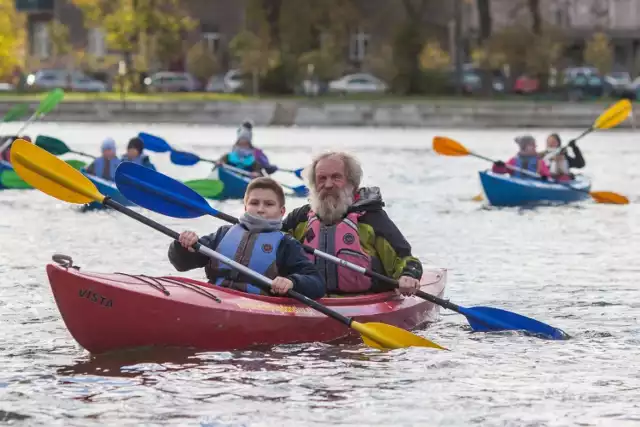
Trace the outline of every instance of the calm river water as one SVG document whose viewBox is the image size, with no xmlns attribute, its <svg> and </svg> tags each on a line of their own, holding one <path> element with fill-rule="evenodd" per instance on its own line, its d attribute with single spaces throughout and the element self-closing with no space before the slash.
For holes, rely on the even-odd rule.
<svg viewBox="0 0 640 427">
<path fill-rule="evenodd" d="M 116 213 L 79 213 L 77 208 L 35 191 L 0 191 L 0 367 L 0 421 L 17 425 L 47 425 L 342 426 L 571 426 L 640 426 L 640 309 L 638 256 L 640 233 L 640 138 L 633 132 L 611 131 L 592 134 L 580 142 L 587 161 L 585 172 L 594 178 L 593 190 L 612 190 L 629 196 L 630 206 L 599 205 L 589 201 L 572 206 L 529 209 L 492 209 L 470 199 L 480 190 L 477 171 L 489 165 L 478 159 L 439 157 L 430 150 L 435 134 L 453 137 L 478 153 L 505 159 L 515 151 L 514 130 L 472 131 L 371 129 L 256 129 L 255 139 L 279 166 L 294 168 L 306 165 L 314 153 L 335 147 L 356 153 L 364 165 L 366 184 L 380 186 L 389 214 L 413 245 L 414 253 L 426 264 L 449 268 L 448 297 L 457 304 L 502 307 L 549 323 L 573 335 L 569 341 L 547 341 L 514 333 L 470 334 L 465 317 L 443 310 L 441 321 L 420 333 L 453 350 L 448 353 L 413 348 L 382 353 L 360 345 L 342 346 L 315 344 L 276 347 L 268 351 L 205 353 L 177 351 L 93 359 L 70 336 L 55 305 L 44 270 L 54 252 L 69 254 L 83 270 L 156 274 L 173 273 L 165 255 L 169 241 L 164 236 Z M 204 157 L 217 157 L 229 146 L 235 134 L 233 128 L 173 126 L 34 124 L 29 133 L 54 135 L 78 150 L 97 153 L 102 137 L 114 136 L 122 153 L 128 139 L 140 130 L 162 135 L 177 147 L 195 151 Z M 160 171 L 185 179 L 206 177 L 209 166 L 179 167 L 171 165 L 166 154 L 151 154 Z M 221 224 L 214 219 L 180 220 L 149 214 L 170 227 L 207 233 Z M 224 212 L 240 214 L 240 202 L 217 203 Z M 278 177 L 293 185 L 297 178 L 279 172 Z M 291 200 L 288 209 L 301 205 L 304 200 Z M 531 134 L 542 139 L 548 132 L 536 130 Z M 580 132 L 560 131 L 565 139 Z M 192 271 L 189 277 L 201 277 L 202 272 Z"/>
</svg>

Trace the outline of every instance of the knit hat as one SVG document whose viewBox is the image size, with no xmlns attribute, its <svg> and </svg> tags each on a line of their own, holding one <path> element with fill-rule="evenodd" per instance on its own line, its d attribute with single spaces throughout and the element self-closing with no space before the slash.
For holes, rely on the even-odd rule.
<svg viewBox="0 0 640 427">
<path fill-rule="evenodd" d="M 252 131 L 246 128 L 242 127 L 240 127 L 237 132 L 237 138 L 236 142 L 241 141 L 239 140 L 244 140 L 248 141 L 251 146 L 252 144 Z"/>
<path fill-rule="evenodd" d="M 101 145 L 101 149 L 102 151 L 110 149 L 111 150 L 116 151 L 116 146 L 115 141 L 113 138 L 109 137 L 105 139 L 104 139 Z"/>
<path fill-rule="evenodd" d="M 526 146 L 531 144 L 535 145 L 536 143 L 535 139 L 530 135 L 523 135 L 515 138 L 515 141 L 518 145 L 521 151 L 525 149 Z"/>
<path fill-rule="evenodd" d="M 138 137 L 135 137 L 130 140 L 128 144 L 127 149 L 134 148 L 139 152 L 142 153 L 142 152 L 144 148 L 144 143 L 142 139 Z"/>
<path fill-rule="evenodd" d="M 249 130 L 252 130 L 254 125 L 253 121 L 250 119 L 246 119 L 242 122 L 241 126 Z"/>
</svg>

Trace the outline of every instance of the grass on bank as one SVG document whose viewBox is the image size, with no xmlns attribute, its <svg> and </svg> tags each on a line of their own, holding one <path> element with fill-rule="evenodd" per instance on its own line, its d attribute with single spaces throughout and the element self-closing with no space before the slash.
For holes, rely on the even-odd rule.
<svg viewBox="0 0 640 427">
<path fill-rule="evenodd" d="M 380 103 L 447 102 L 452 103 L 497 102 L 530 102 L 555 104 L 569 102 L 565 99 L 557 96 L 533 95 L 498 95 L 488 98 L 476 96 L 409 96 L 370 94 L 352 94 L 348 95 L 328 94 L 316 97 L 311 97 L 291 95 L 265 95 L 257 97 L 241 94 L 213 93 L 200 92 L 196 93 L 127 93 L 124 98 L 128 102 L 205 102 L 228 101 L 236 102 L 269 101 L 292 101 L 316 103 L 337 102 L 351 102 L 358 101 Z M 64 102 L 123 102 L 120 92 L 83 93 L 75 92 L 65 92 Z M 40 101 L 45 93 L 32 93 L 0 92 L 0 102 L 11 102 Z M 607 98 L 592 98 L 580 102 L 611 104 L 619 99 Z"/>
</svg>

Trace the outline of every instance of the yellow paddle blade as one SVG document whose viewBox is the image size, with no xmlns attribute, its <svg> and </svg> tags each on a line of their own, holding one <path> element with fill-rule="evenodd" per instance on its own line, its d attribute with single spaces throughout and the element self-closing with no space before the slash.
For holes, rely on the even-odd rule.
<svg viewBox="0 0 640 427">
<path fill-rule="evenodd" d="M 379 349 L 395 349 L 415 346 L 420 347 L 426 347 L 444 350 L 447 349 L 429 340 L 405 330 L 385 323 L 371 322 L 364 324 L 352 320 L 351 327 L 360 333 L 365 344 L 371 347 Z"/>
<path fill-rule="evenodd" d="M 449 138 L 445 137 L 436 136 L 433 140 L 433 150 L 439 154 L 447 156 L 465 156 L 471 153 L 461 144 Z"/>
<path fill-rule="evenodd" d="M 79 204 L 84 204 L 94 201 L 102 202 L 105 197 L 99 193 L 94 184 L 80 172 L 62 160 L 42 149 L 22 139 L 18 139 L 13 144 L 11 150 L 11 161 L 16 173 L 27 183 L 45 193 L 62 201 Z"/>
<path fill-rule="evenodd" d="M 622 99 L 610 107 L 598 117 L 593 126 L 594 129 L 608 129 L 616 126 L 628 118 L 632 110 L 632 103 L 627 99 Z"/>
<path fill-rule="evenodd" d="M 478 201 L 478 202 L 483 200 L 484 199 L 482 194 L 479 194 L 475 196 L 471 199 L 474 201 Z"/>
<path fill-rule="evenodd" d="M 615 204 L 629 204 L 628 198 L 622 195 L 612 192 L 603 191 L 601 192 L 589 192 L 590 196 L 598 203 Z"/>
</svg>

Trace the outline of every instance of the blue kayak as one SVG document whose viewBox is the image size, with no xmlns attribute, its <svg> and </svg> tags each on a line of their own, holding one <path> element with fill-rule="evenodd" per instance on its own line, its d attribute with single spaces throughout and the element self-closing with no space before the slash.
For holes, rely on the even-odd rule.
<svg viewBox="0 0 640 427">
<path fill-rule="evenodd" d="M 82 173 L 95 185 L 100 193 L 125 206 L 134 206 L 134 204 L 122 195 L 116 186 L 115 183 L 87 173 L 83 171 Z M 98 202 L 92 202 L 87 205 L 83 206 L 83 211 L 86 211 L 100 209 L 104 209 L 104 206 Z"/>
<path fill-rule="evenodd" d="M 218 174 L 218 178 L 224 183 L 224 188 L 218 199 L 243 199 L 247 187 L 251 180 L 251 178 L 242 175 L 229 170 L 223 167 L 217 168 Z"/>
<path fill-rule="evenodd" d="M 590 198 L 589 192 L 591 187 L 590 179 L 582 175 L 577 175 L 575 179 L 561 184 L 526 178 L 512 177 L 505 174 L 496 174 L 492 172 L 480 172 L 480 179 L 486 197 L 490 204 L 496 206 L 517 206 L 541 204 L 556 204 L 576 202 Z"/>
</svg>

